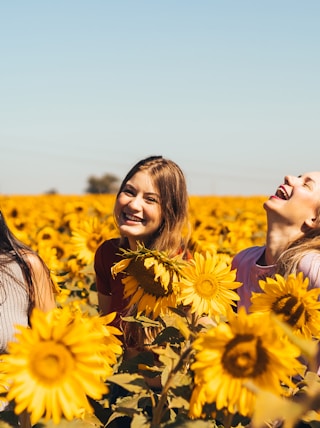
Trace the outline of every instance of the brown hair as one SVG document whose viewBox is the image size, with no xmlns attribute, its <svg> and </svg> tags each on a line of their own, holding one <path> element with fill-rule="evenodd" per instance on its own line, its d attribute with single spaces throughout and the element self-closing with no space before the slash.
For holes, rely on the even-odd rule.
<svg viewBox="0 0 320 428">
<path fill-rule="evenodd" d="M 188 207 L 188 195 L 185 177 L 179 166 L 174 162 L 161 156 L 150 156 L 140 161 L 132 167 L 123 180 L 118 191 L 117 198 L 124 188 L 126 184 L 137 172 L 146 171 L 150 174 L 154 184 L 158 191 L 160 196 L 160 203 L 162 218 L 161 226 L 145 245 L 150 249 L 155 249 L 161 251 L 167 251 L 171 256 L 186 250 L 189 237 Z"/>
</svg>

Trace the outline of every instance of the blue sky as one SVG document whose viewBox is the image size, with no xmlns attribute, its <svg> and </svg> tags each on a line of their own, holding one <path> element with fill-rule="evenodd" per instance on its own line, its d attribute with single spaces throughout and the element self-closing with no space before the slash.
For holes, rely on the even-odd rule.
<svg viewBox="0 0 320 428">
<path fill-rule="evenodd" d="M 316 0 L 251 0 L 192 0 L 90 0 L 15 1 L 0 2 L 0 149 L 1 155 L 0 194 L 38 194 L 55 188 L 60 194 L 83 194 L 89 177 L 111 173 L 121 178 L 137 160 L 152 154 L 161 154 L 176 161 L 186 174 L 190 194 L 244 195 L 271 194 L 286 174 L 297 174 L 320 169 L 320 55 L 320 2 Z"/>
</svg>

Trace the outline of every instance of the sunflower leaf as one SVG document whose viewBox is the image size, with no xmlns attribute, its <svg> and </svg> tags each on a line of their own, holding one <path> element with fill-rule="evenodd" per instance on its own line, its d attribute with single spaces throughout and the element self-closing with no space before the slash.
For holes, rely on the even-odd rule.
<svg viewBox="0 0 320 428">
<path fill-rule="evenodd" d="M 176 307 L 171 307 L 169 306 L 168 308 L 169 310 L 183 318 L 186 318 L 186 313 L 185 308 L 181 308 L 181 310 L 179 307 L 175 308 Z"/>
<path fill-rule="evenodd" d="M 177 328 L 169 326 L 159 333 L 157 337 L 155 339 L 153 343 L 159 345 L 157 344 L 169 343 L 173 344 L 180 343 L 184 340 L 180 332 Z"/>
<path fill-rule="evenodd" d="M 162 325 L 157 321 L 156 321 L 144 316 L 134 317 L 136 316 L 129 316 L 127 317 L 122 317 L 121 319 L 124 321 L 129 322 L 133 322 L 141 324 L 144 327 L 159 327 Z"/>
<path fill-rule="evenodd" d="M 130 426 L 130 428 L 136 428 L 149 427 L 150 425 L 150 424 L 147 417 L 144 415 L 140 413 L 141 414 L 135 414 L 132 419 Z"/>
<path fill-rule="evenodd" d="M 134 393 L 138 393 L 146 389 L 147 387 L 146 383 L 143 377 L 139 375 L 135 374 L 123 373 L 119 373 L 121 374 L 116 374 L 112 376 L 108 377 L 108 381 L 112 383 L 114 383 L 122 387 L 128 391 Z"/>
<path fill-rule="evenodd" d="M 124 360 L 121 365 L 119 369 L 122 372 L 136 373 L 140 365 L 143 365 L 151 367 L 154 366 L 154 357 L 153 353 L 149 352 L 140 352 L 140 353 L 133 357 L 127 360 Z"/>
</svg>

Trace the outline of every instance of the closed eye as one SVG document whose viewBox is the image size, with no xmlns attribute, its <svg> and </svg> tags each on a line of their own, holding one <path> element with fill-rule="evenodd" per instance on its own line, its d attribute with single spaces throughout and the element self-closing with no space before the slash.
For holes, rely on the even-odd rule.
<svg viewBox="0 0 320 428">
<path fill-rule="evenodd" d="M 303 186 L 309 188 L 307 189 L 313 190 L 315 185 L 315 181 L 309 177 L 307 177 L 304 182 L 303 185 Z"/>
<path fill-rule="evenodd" d="M 159 201 L 157 197 L 153 196 L 146 196 L 145 198 L 147 202 L 154 203 L 159 203 Z"/>
<path fill-rule="evenodd" d="M 134 189 L 130 187 L 126 186 L 125 186 L 122 191 L 124 193 L 130 195 L 134 195 L 135 193 Z"/>
</svg>

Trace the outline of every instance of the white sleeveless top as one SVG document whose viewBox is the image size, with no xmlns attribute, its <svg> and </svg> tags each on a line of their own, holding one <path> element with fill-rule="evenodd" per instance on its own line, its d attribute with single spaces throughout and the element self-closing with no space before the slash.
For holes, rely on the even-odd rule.
<svg viewBox="0 0 320 428">
<path fill-rule="evenodd" d="M 14 335 L 16 331 L 15 325 L 19 325 L 28 326 L 28 321 L 29 295 L 26 280 L 24 279 L 22 271 L 19 265 L 14 261 L 9 261 L 8 257 L 4 255 L 0 255 L 0 353 L 6 352 L 8 343 L 14 339 Z"/>
</svg>

